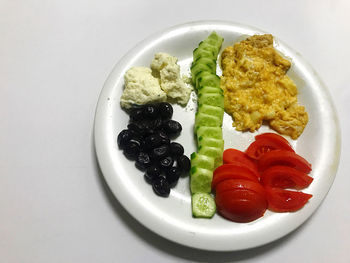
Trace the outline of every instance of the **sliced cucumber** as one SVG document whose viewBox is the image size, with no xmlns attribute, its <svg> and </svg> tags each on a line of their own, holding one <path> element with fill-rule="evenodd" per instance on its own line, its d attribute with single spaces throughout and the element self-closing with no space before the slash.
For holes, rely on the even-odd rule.
<svg viewBox="0 0 350 263">
<path fill-rule="evenodd" d="M 217 87 L 219 88 L 220 86 L 220 79 L 217 75 L 210 73 L 206 71 L 202 71 L 196 75 L 196 85 L 197 89 L 200 87 L 208 86 Z"/>
<path fill-rule="evenodd" d="M 213 44 L 203 41 L 199 43 L 198 48 L 198 49 L 203 50 L 209 51 L 213 52 L 214 56 L 214 58 L 218 58 L 217 57 L 219 51 L 216 46 L 212 45 Z"/>
<path fill-rule="evenodd" d="M 202 57 L 200 58 L 196 61 L 192 63 L 191 69 L 191 71 L 193 67 L 197 65 L 203 64 L 208 66 L 211 69 L 210 72 L 213 72 L 211 73 L 215 74 L 217 66 L 216 61 L 217 60 L 210 58 Z"/>
<path fill-rule="evenodd" d="M 222 121 L 224 113 L 224 109 L 220 107 L 210 105 L 206 104 L 200 104 L 198 107 L 198 112 L 203 113 L 210 115 L 215 116 L 221 119 Z"/>
<path fill-rule="evenodd" d="M 209 156 L 199 154 L 194 152 L 194 153 L 191 154 L 191 167 L 196 167 L 206 169 L 212 171 L 214 168 L 214 158 L 213 158 Z"/>
<path fill-rule="evenodd" d="M 191 170 L 190 176 L 191 184 L 190 182 L 191 188 L 191 190 L 192 194 L 199 193 L 210 193 L 211 191 L 211 185 L 213 174 L 212 170 L 205 169 L 197 167 L 192 167 Z"/>
<path fill-rule="evenodd" d="M 198 110 L 195 120 L 195 132 L 197 132 L 199 151 L 191 155 L 191 179 L 192 205 L 193 217 L 199 217 L 208 218 L 212 217 L 216 210 L 214 199 L 210 194 L 214 166 L 216 167 L 222 163 L 222 156 L 224 144 L 221 127 L 224 111 L 224 97 L 222 89 L 220 87 L 220 79 L 216 74 L 216 60 L 223 41 L 223 38 L 216 34 L 216 32 L 212 32 L 207 39 L 199 43 L 198 47 L 193 52 L 193 64 L 191 68 L 192 80 L 198 92 Z"/>
<path fill-rule="evenodd" d="M 222 139 L 222 128 L 220 127 L 215 127 L 201 126 L 197 126 L 195 131 L 196 133 L 198 138 L 201 137 L 209 137 L 217 139 Z"/>
<path fill-rule="evenodd" d="M 199 87 L 198 91 L 198 95 L 202 94 L 203 93 L 216 93 L 223 94 L 223 90 L 221 88 L 215 87 L 205 86 L 203 87 Z"/>
<path fill-rule="evenodd" d="M 224 108 L 224 95 L 217 93 L 200 93 L 198 97 L 198 103 L 201 104 L 205 104 L 219 107 Z"/>
<path fill-rule="evenodd" d="M 205 193 L 196 193 L 192 195 L 192 212 L 194 217 L 209 218 L 210 218 L 215 214 L 216 208 L 216 207 L 214 199 L 211 194 Z"/>
<path fill-rule="evenodd" d="M 217 139 L 209 137 L 205 137 L 201 136 L 202 137 L 199 137 L 197 141 L 198 143 L 198 147 L 205 146 L 211 147 L 215 147 L 221 149 L 223 152 L 224 146 L 224 140 L 222 139 Z"/>
<path fill-rule="evenodd" d="M 206 146 L 200 146 L 198 150 L 198 154 L 200 154 L 212 157 L 213 159 L 214 157 L 214 168 L 216 168 L 221 165 L 222 165 L 223 161 L 223 152 L 221 148 Z"/>
<path fill-rule="evenodd" d="M 215 52 L 211 50 L 205 50 L 200 48 L 196 48 L 193 52 L 193 61 L 195 62 L 199 59 L 204 57 L 212 59 L 216 61 L 216 59 Z"/>
<path fill-rule="evenodd" d="M 222 123 L 222 118 L 220 118 L 216 116 L 203 113 L 199 112 L 196 113 L 195 122 L 195 127 L 200 126 L 217 127 L 221 127 Z"/>
<path fill-rule="evenodd" d="M 209 41 L 210 39 L 210 43 L 214 43 L 212 44 L 214 45 L 218 48 L 218 52 L 220 50 L 222 43 L 224 39 L 220 36 L 215 32 L 215 31 L 211 33 L 205 41 L 204 39 L 204 42 L 208 40 Z"/>
</svg>

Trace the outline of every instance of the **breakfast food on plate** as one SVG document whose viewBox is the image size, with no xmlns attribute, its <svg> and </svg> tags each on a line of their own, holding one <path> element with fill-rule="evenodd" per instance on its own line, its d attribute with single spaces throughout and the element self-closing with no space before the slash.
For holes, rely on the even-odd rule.
<svg viewBox="0 0 350 263">
<path fill-rule="evenodd" d="M 267 209 L 276 212 L 293 212 L 302 208 L 312 196 L 300 191 L 310 185 L 313 179 L 309 174 L 311 170 L 311 164 L 297 154 L 286 139 L 275 133 L 266 133 L 255 136 L 255 141 L 250 144 L 245 152 L 230 148 L 225 150 L 222 129 L 224 111 L 233 116 L 233 126 L 240 131 L 256 131 L 265 120 L 271 128 L 294 139 L 300 136 L 308 121 L 308 115 L 303 106 L 297 104 L 297 88 L 294 83 L 286 74 L 292 63 L 283 58 L 273 47 L 273 37 L 269 35 L 255 35 L 226 48 L 222 53 L 221 62 L 223 73 L 221 78 L 216 75 L 217 58 L 224 39 L 213 31 L 193 52 L 193 61 L 190 69 L 192 78 L 181 77 L 177 58 L 166 53 L 156 53 L 149 67 L 133 67 L 125 73 L 125 88 L 120 101 L 122 107 L 129 110 L 130 118 L 127 128 L 120 132 L 117 139 L 118 145 L 128 159 L 135 161 L 135 166 L 144 173 L 145 180 L 152 185 L 154 191 L 157 195 L 165 197 L 169 195 L 171 188 L 175 186 L 181 174 L 190 173 L 190 181 L 192 216 L 198 218 L 211 218 L 216 211 L 225 218 L 235 222 L 246 223 L 262 217 Z M 189 80 L 195 87 L 198 99 L 198 105 L 194 125 L 194 131 L 197 144 L 197 151 L 191 154 L 191 159 L 184 155 L 183 145 L 170 140 L 180 134 L 182 127 L 180 123 L 172 119 L 173 108 L 166 100 L 183 105 L 187 104 L 192 90 Z"/>
<path fill-rule="evenodd" d="M 312 195 L 297 191 L 285 190 L 285 188 L 299 190 L 308 187 L 313 180 L 308 174 L 311 170 L 311 165 L 303 158 L 296 154 L 288 142 L 282 137 L 276 134 L 270 133 L 265 133 L 255 137 L 256 139 L 248 148 L 245 153 L 235 149 L 226 149 L 223 154 L 223 158 L 224 164 L 217 168 L 214 172 L 213 178 L 211 186 L 215 196 L 215 200 L 218 213 L 224 217 L 232 221 L 241 223 L 250 222 L 262 217 L 267 209 L 276 212 L 294 212 L 302 208 L 312 196 Z M 256 142 L 259 142 L 259 147 L 253 146 Z"/>
<path fill-rule="evenodd" d="M 164 102 L 155 104 L 147 104 L 141 107 L 133 108 L 130 113 L 130 122 L 126 128 L 119 133 L 117 140 L 118 145 L 128 159 L 136 161 L 135 166 L 140 170 L 145 172 L 145 180 L 151 184 L 155 193 L 160 196 L 167 197 L 170 192 L 170 188 L 175 186 L 181 174 L 185 174 L 189 172 L 190 168 L 190 161 L 188 157 L 184 155 L 184 149 L 182 145 L 176 142 L 171 142 L 171 139 L 179 135 L 182 129 L 181 124 L 171 119 L 173 112 L 172 106 L 169 103 Z"/>
<path fill-rule="evenodd" d="M 250 37 L 245 40 L 228 47 L 222 52 L 221 61 L 223 72 L 221 79 L 221 87 L 223 88 L 225 97 L 225 111 L 233 116 L 233 125 L 238 130 L 243 131 L 248 130 L 252 132 L 260 128 L 264 120 L 267 121 L 271 128 L 282 134 L 288 135 L 295 140 L 301 135 L 308 121 L 308 115 L 303 106 L 298 105 L 297 98 L 298 90 L 294 83 L 286 74 L 291 65 L 289 61 L 281 56 L 273 47 L 273 39 L 272 35 L 266 34 L 264 35 L 255 35 Z"/>
<path fill-rule="evenodd" d="M 128 109 L 135 105 L 141 105 L 149 103 L 159 102 L 166 101 L 167 96 L 165 92 L 161 88 L 158 79 L 152 76 L 152 72 L 151 69 L 144 67 L 133 67 L 128 70 L 124 76 L 125 88 L 121 97 L 120 102 L 122 107 Z"/>
<path fill-rule="evenodd" d="M 186 105 L 189 99 L 192 90 L 192 86 L 185 83 L 184 79 L 180 75 L 180 67 L 177 63 L 178 59 L 177 58 L 166 53 L 156 53 L 154 58 L 151 64 L 151 67 L 153 75 L 159 78 L 160 82 L 161 89 L 166 93 L 168 98 L 182 105 Z"/>
<path fill-rule="evenodd" d="M 151 69 L 146 67 L 133 67 L 128 70 L 124 76 L 125 86 L 120 102 L 122 107 L 129 110 L 132 106 L 143 105 L 148 103 L 163 102 L 169 99 L 182 105 L 186 105 L 190 97 L 192 86 L 186 82 L 186 77 L 180 77 L 180 67 L 177 63 L 178 59 L 166 53 L 156 53 L 155 57 L 151 63 Z"/>
<path fill-rule="evenodd" d="M 211 194 L 211 182 L 214 168 L 219 166 L 222 162 L 223 143 L 221 127 L 224 113 L 223 106 L 223 93 L 220 87 L 220 79 L 216 74 L 217 62 L 217 58 L 223 39 L 213 31 L 205 41 L 200 42 L 198 47 L 193 52 L 193 62 L 191 68 L 192 79 L 197 91 L 198 97 L 198 110 L 196 114 L 194 128 L 197 135 L 198 147 L 198 151 L 191 155 L 191 175 L 192 213 L 194 217 L 211 218 L 215 212 L 215 203 Z"/>
</svg>

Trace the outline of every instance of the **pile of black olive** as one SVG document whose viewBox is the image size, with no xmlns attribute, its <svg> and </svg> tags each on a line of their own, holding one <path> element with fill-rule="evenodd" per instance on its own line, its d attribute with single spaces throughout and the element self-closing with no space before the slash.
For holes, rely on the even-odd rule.
<svg viewBox="0 0 350 263">
<path fill-rule="evenodd" d="M 183 128 L 180 123 L 171 119 L 173 114 L 173 107 L 168 103 L 162 102 L 155 104 L 148 104 L 138 107 L 132 108 L 130 112 L 130 120 L 127 129 L 122 130 L 119 134 L 117 140 L 118 145 L 128 159 L 136 161 L 135 166 L 142 171 L 145 171 L 144 177 L 148 183 L 152 184 L 153 190 L 157 195 L 165 197 L 169 195 L 171 188 L 175 186 L 180 176 L 189 172 L 190 168 L 190 161 L 188 157 L 184 155 L 184 149 L 182 145 L 176 142 L 171 142 L 171 140 L 179 135 Z"/>
</svg>

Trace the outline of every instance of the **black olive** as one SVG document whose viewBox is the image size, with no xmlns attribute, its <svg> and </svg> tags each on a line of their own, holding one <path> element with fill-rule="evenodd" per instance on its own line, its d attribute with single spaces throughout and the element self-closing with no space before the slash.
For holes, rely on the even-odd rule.
<svg viewBox="0 0 350 263">
<path fill-rule="evenodd" d="M 161 131 L 158 131 L 156 134 L 160 136 L 162 141 L 162 144 L 170 144 L 170 140 L 168 136 L 165 132 Z"/>
<path fill-rule="evenodd" d="M 129 159 L 134 160 L 136 159 L 138 155 L 140 150 L 140 146 L 139 142 L 138 142 L 134 140 L 130 140 L 126 145 L 123 152 L 125 156 Z"/>
<path fill-rule="evenodd" d="M 156 118 L 158 114 L 158 112 L 157 107 L 151 104 L 150 105 L 146 105 L 144 108 L 144 115 L 145 117 L 150 119 L 152 120 Z"/>
<path fill-rule="evenodd" d="M 182 127 L 180 123 L 174 120 L 169 120 L 163 123 L 163 128 L 166 133 L 171 136 L 177 136 L 182 131 Z"/>
<path fill-rule="evenodd" d="M 147 153 L 143 152 L 140 152 L 137 157 L 135 165 L 136 165 L 136 167 L 142 171 L 143 171 L 150 166 L 151 166 L 151 161 L 150 157 Z"/>
<path fill-rule="evenodd" d="M 133 121 L 139 121 L 143 119 L 144 119 L 144 112 L 143 107 L 133 108 L 130 112 L 130 119 Z"/>
<path fill-rule="evenodd" d="M 153 149 L 161 145 L 162 141 L 160 136 L 155 134 L 154 134 L 147 136 L 145 139 L 145 147 L 148 149 Z"/>
<path fill-rule="evenodd" d="M 161 118 L 158 118 L 154 119 L 151 123 L 152 127 L 148 127 L 154 130 L 158 130 L 162 128 L 162 120 Z"/>
<path fill-rule="evenodd" d="M 133 122 L 134 123 L 129 123 L 127 126 L 129 131 L 130 130 L 134 135 L 139 136 L 143 136 L 144 132 L 144 128 L 142 124 L 141 123 L 137 123 Z"/>
<path fill-rule="evenodd" d="M 146 181 L 149 183 L 152 183 L 157 179 L 161 177 L 162 173 L 161 169 L 157 166 L 155 165 L 151 165 L 153 166 L 148 167 L 144 176 Z"/>
<path fill-rule="evenodd" d="M 147 147 L 145 140 L 141 140 L 140 145 L 140 150 L 144 152 L 149 152 L 150 149 Z"/>
<path fill-rule="evenodd" d="M 184 154 L 184 149 L 182 145 L 176 142 L 172 142 L 171 144 L 170 142 L 170 151 L 172 155 L 176 157 L 180 156 Z"/>
<path fill-rule="evenodd" d="M 152 159 L 157 160 L 159 160 L 165 157 L 169 154 L 170 150 L 168 145 L 162 145 L 158 147 L 157 147 L 153 149 L 152 148 L 151 155 Z"/>
<path fill-rule="evenodd" d="M 172 157 L 170 156 L 168 156 L 163 158 L 159 161 L 159 165 L 161 169 L 166 170 L 170 169 L 173 165 L 174 161 Z"/>
<path fill-rule="evenodd" d="M 171 167 L 166 173 L 166 178 L 168 182 L 171 187 L 175 186 L 177 182 L 178 181 L 181 174 L 181 170 L 177 167 Z"/>
<path fill-rule="evenodd" d="M 122 130 L 118 135 L 117 139 L 117 143 L 120 149 L 124 149 L 126 145 L 130 140 L 131 139 L 133 134 L 132 133 L 132 132 L 126 129 Z"/>
<path fill-rule="evenodd" d="M 173 113 L 173 109 L 171 105 L 170 104 L 166 102 L 163 102 L 158 104 L 158 109 L 159 113 L 162 118 L 163 119 L 167 120 L 172 118 Z"/>
<path fill-rule="evenodd" d="M 160 196 L 165 197 L 169 196 L 170 192 L 170 187 L 166 179 L 161 177 L 153 182 L 152 187 L 155 193 Z"/>
<path fill-rule="evenodd" d="M 183 155 L 179 157 L 178 157 L 177 161 L 177 165 L 183 173 L 188 173 L 190 171 L 191 165 L 190 159 L 187 156 Z"/>
</svg>

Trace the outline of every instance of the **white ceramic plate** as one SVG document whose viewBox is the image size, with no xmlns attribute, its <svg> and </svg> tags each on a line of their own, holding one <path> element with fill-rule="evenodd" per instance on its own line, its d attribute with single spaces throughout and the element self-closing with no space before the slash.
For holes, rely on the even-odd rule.
<svg viewBox="0 0 350 263">
<path fill-rule="evenodd" d="M 169 198 L 161 198 L 154 194 L 151 187 L 144 181 L 143 173 L 136 169 L 133 162 L 127 160 L 117 146 L 116 139 L 119 132 L 127 126 L 128 116 L 121 108 L 119 103 L 123 88 L 123 75 L 131 66 L 149 66 L 155 52 L 167 52 L 179 58 L 179 63 L 184 74 L 189 74 L 189 67 L 191 63 L 193 49 L 214 30 L 225 39 L 223 47 L 231 45 L 249 35 L 266 33 L 255 28 L 229 22 L 205 21 L 184 24 L 170 28 L 152 36 L 141 42 L 127 53 L 113 69 L 104 86 L 98 101 L 95 120 L 95 141 L 98 160 L 106 181 L 114 194 L 127 211 L 146 227 L 168 239 L 186 246 L 208 250 L 229 251 L 244 249 L 262 245 L 282 237 L 298 227 L 317 209 L 329 190 L 335 177 L 340 151 L 340 135 L 336 112 L 328 92 L 314 71 L 303 60 L 300 55 L 289 48 L 275 37 L 275 47 L 292 60 L 292 66 L 288 73 L 297 85 L 299 90 L 299 102 L 306 107 L 310 120 L 305 130 L 297 141 L 291 141 L 297 152 L 312 163 L 314 181 L 304 192 L 313 194 L 313 198 L 300 211 L 293 213 L 274 213 L 269 211 L 261 218 L 253 222 L 242 224 L 230 222 L 216 214 L 212 219 L 194 219 L 191 214 L 191 201 L 189 187 L 189 178 L 181 178 L 176 187 L 171 192 Z M 190 101 L 185 109 L 175 105 L 173 119 L 178 120 L 183 126 L 183 131 L 177 140 L 185 147 L 185 154 L 190 155 L 195 149 L 193 130 L 195 103 Z M 231 127 L 232 119 L 225 114 L 223 128 L 225 148 L 233 147 L 244 150 L 257 134 L 237 132 Z M 269 127 L 261 127 L 258 133 L 269 131 Z"/>
</svg>

